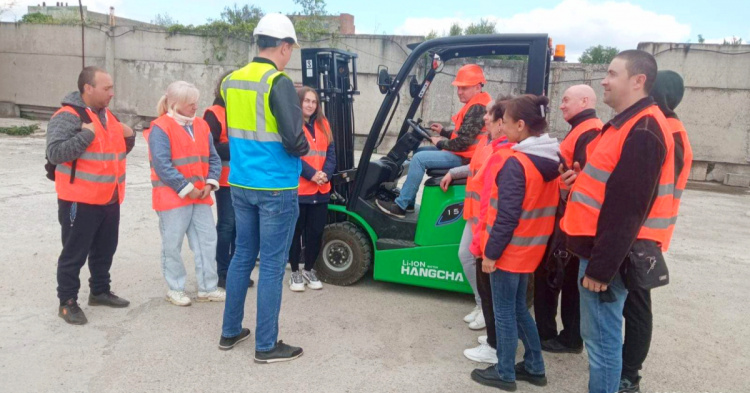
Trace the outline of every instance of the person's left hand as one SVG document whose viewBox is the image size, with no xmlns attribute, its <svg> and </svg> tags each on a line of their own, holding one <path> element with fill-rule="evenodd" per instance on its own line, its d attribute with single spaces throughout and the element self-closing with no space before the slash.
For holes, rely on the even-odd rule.
<svg viewBox="0 0 750 393">
<path fill-rule="evenodd" d="M 203 199 L 210 196 L 211 191 L 213 190 L 213 186 L 209 184 L 206 184 L 202 190 L 200 192 L 200 197 L 199 195 L 198 199 Z"/>
<path fill-rule="evenodd" d="M 582 281 L 582 286 L 590 291 L 597 293 L 607 291 L 608 285 L 597 281 L 592 279 L 585 275 Z"/>
<path fill-rule="evenodd" d="M 127 138 L 133 136 L 134 134 L 134 132 L 132 128 L 125 124 L 122 124 L 123 132 L 123 136 Z"/>
<path fill-rule="evenodd" d="M 496 261 L 485 257 L 483 260 L 482 265 L 482 271 L 489 274 L 490 273 L 494 272 L 496 269 L 495 265 Z"/>
<path fill-rule="evenodd" d="M 430 138 L 430 139 L 433 144 L 437 146 L 438 142 L 442 140 L 443 138 L 439 136 L 434 136 Z"/>
<path fill-rule="evenodd" d="M 450 173 L 447 173 L 441 180 L 440 184 L 440 188 L 441 188 L 443 192 L 446 192 L 449 186 L 452 181 L 452 177 Z"/>
</svg>

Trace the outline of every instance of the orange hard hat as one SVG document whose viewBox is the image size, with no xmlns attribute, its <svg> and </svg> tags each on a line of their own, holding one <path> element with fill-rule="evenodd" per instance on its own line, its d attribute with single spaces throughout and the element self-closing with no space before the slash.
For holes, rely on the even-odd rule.
<svg viewBox="0 0 750 393">
<path fill-rule="evenodd" d="M 455 79 L 452 83 L 453 86 L 463 87 L 472 86 L 479 84 L 486 84 L 486 80 L 484 76 L 483 71 L 481 67 L 475 64 L 468 64 L 461 67 L 458 71 Z"/>
</svg>

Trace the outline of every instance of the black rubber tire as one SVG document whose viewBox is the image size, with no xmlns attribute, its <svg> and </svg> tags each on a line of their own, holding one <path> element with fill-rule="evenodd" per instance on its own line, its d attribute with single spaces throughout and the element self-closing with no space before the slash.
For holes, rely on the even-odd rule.
<svg viewBox="0 0 750 393">
<path fill-rule="evenodd" d="M 326 283 L 341 286 L 345 286 L 353 284 L 360 280 L 368 271 L 372 262 L 372 247 L 369 238 L 365 232 L 354 224 L 350 222 L 340 222 L 327 225 L 324 230 L 321 251 L 316 262 L 315 267 L 318 276 L 320 280 Z M 343 242 L 350 248 L 352 260 L 346 270 L 338 271 L 331 268 L 324 259 L 327 255 L 327 245 L 333 242 Z"/>
</svg>

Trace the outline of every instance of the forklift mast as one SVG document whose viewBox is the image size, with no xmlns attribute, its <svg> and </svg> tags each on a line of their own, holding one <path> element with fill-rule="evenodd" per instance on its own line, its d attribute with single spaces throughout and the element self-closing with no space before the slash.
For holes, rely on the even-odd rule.
<svg viewBox="0 0 750 393">
<path fill-rule="evenodd" d="M 330 123 L 337 161 L 335 174 L 332 179 L 333 189 L 331 202 L 337 204 L 345 204 L 351 196 L 353 181 L 355 177 L 354 144 L 355 127 L 353 106 L 354 96 L 359 94 L 357 87 L 357 54 L 336 49 L 328 48 L 301 49 L 302 73 L 303 85 L 314 89 L 318 92 L 324 113 Z"/>
</svg>

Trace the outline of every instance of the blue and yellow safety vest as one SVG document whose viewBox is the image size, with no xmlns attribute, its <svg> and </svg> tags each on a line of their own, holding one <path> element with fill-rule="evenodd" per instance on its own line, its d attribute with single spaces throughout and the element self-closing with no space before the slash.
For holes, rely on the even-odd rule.
<svg viewBox="0 0 750 393">
<path fill-rule="evenodd" d="M 301 172 L 301 159 L 287 153 L 283 146 L 276 119 L 270 109 L 269 98 L 274 80 L 280 76 L 289 77 L 284 73 L 277 70 L 272 64 L 253 62 L 227 76 L 222 83 L 222 98 L 226 101 L 227 123 L 227 132 L 231 155 L 230 165 L 229 184 L 238 187 L 257 190 L 278 190 L 297 189 Z"/>
</svg>

